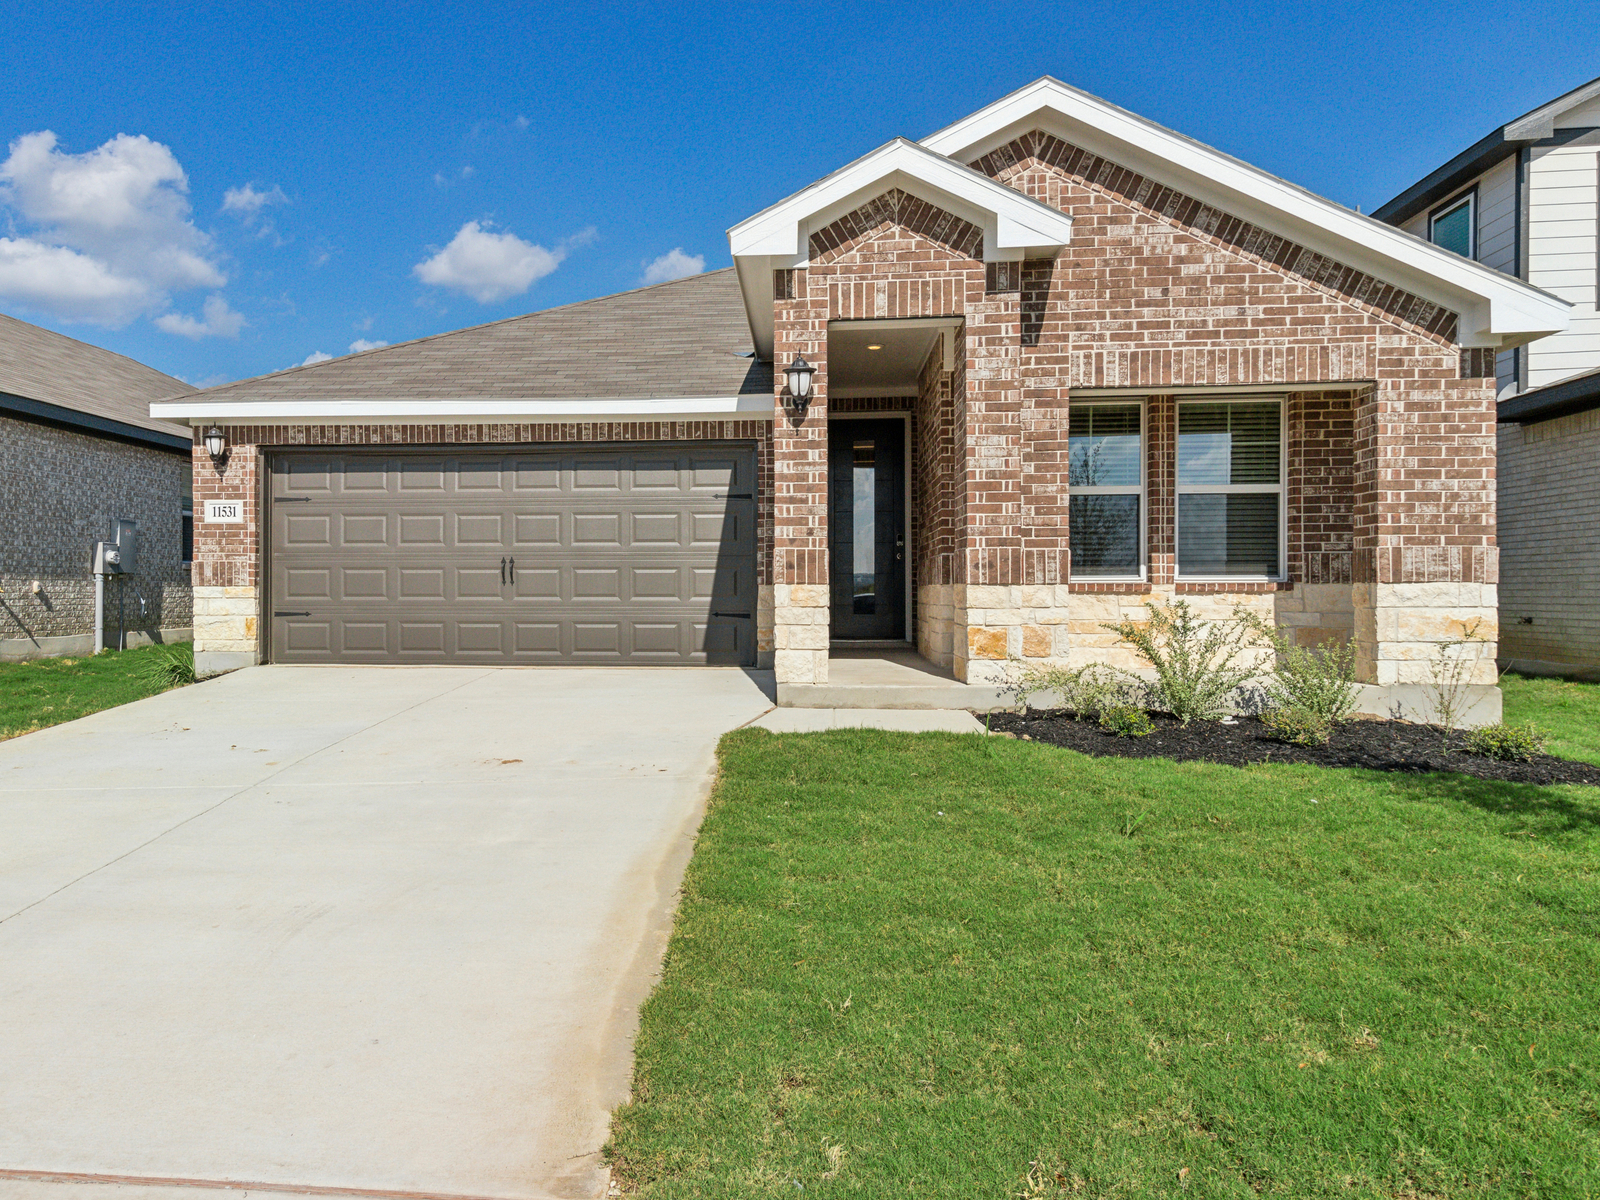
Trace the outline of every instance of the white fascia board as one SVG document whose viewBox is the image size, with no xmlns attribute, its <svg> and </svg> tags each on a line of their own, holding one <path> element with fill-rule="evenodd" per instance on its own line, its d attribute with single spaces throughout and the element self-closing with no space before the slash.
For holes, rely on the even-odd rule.
<svg viewBox="0 0 1600 1200">
<path fill-rule="evenodd" d="M 923 140 L 924 147 L 966 163 L 1037 128 L 1347 265 L 1457 312 L 1461 317 L 1459 340 L 1465 346 L 1512 347 L 1567 328 L 1570 304 L 1549 293 L 1346 208 L 1205 145 L 1051 78 L 1045 77 Z"/>
<path fill-rule="evenodd" d="M 423 422 L 432 423 L 587 421 L 774 419 L 774 400 L 770 395 L 753 395 L 712 397 L 565 399 L 430 399 L 408 400 L 360 399 L 228 401 L 169 401 L 150 404 L 152 415 L 192 424 L 350 424 Z"/>
<path fill-rule="evenodd" d="M 730 228 L 728 235 L 733 256 L 803 257 L 809 230 L 836 218 L 889 187 L 899 186 L 985 228 L 985 252 L 1002 262 L 1026 250 L 1063 247 L 1070 240 L 1071 218 L 963 165 L 899 137 L 784 200 Z"/>
</svg>

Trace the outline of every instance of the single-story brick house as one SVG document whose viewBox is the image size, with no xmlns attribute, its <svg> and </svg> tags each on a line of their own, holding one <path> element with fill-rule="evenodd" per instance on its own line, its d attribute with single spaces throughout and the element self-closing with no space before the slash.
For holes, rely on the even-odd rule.
<svg viewBox="0 0 1600 1200">
<path fill-rule="evenodd" d="M 1494 355 L 1565 327 L 1568 304 L 1532 286 L 1351 211 L 1057 81 L 1043 78 L 920 142 L 897 139 L 731 228 L 732 269 L 226 386 L 154 409 L 196 428 L 195 499 L 228 517 L 197 524 L 195 580 L 201 669 L 273 662 L 723 663 L 775 669 L 780 702 L 806 703 L 841 645 L 908 645 L 969 683 L 996 680 L 1009 660 L 1114 661 L 1122 654 L 1098 623 L 1167 596 L 1258 606 L 1308 640 L 1354 637 L 1371 708 L 1413 697 L 1439 642 L 1475 620 L 1492 636 L 1496 610 Z M 802 405 L 788 379 L 797 357 L 815 369 Z M 227 448 L 214 460 L 199 437 L 215 426 Z M 1493 691 L 1492 653 L 1475 682 Z"/>
<path fill-rule="evenodd" d="M 112 522 L 123 517 L 139 522 L 138 574 L 109 584 L 104 616 L 105 645 L 114 646 L 120 610 L 128 644 L 188 639 L 191 624 L 187 506 L 191 476 L 190 432 L 184 425 L 150 417 L 150 402 L 193 391 L 184 383 L 129 358 L 0 314 L 0 661 L 92 652 L 95 642 L 93 544 L 110 538 Z"/>
</svg>

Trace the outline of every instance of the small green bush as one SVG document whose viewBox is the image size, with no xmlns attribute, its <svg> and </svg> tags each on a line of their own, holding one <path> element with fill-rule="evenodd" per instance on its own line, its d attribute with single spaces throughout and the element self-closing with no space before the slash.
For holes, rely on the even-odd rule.
<svg viewBox="0 0 1600 1200">
<path fill-rule="evenodd" d="M 1061 707 L 1080 717 L 1097 718 L 1108 709 L 1116 707 L 1141 708 L 1148 686 L 1137 677 L 1100 664 L 1092 664 L 1074 669 L 1054 664 L 1025 666 L 1010 687 L 1024 707 L 1036 693 L 1053 692 L 1060 697 Z"/>
<path fill-rule="evenodd" d="M 1266 710 L 1260 717 L 1262 724 L 1276 740 L 1303 746 L 1325 746 L 1330 739 L 1334 724 L 1323 713 L 1302 707 L 1281 707 Z"/>
<path fill-rule="evenodd" d="M 1279 656 L 1274 672 L 1264 684 L 1268 708 L 1301 711 L 1317 715 L 1330 726 L 1338 725 L 1348 718 L 1355 707 L 1358 691 L 1355 681 L 1355 649 L 1353 643 L 1309 648 L 1291 645 L 1275 634 Z"/>
<path fill-rule="evenodd" d="M 1508 724 L 1504 722 L 1469 731 L 1466 736 L 1466 747 L 1470 753 L 1503 761 L 1525 761 L 1544 751 L 1549 735 L 1531 721 L 1524 724 Z"/>
<path fill-rule="evenodd" d="M 1102 627 L 1115 632 L 1155 669 L 1157 678 L 1153 696 L 1156 706 L 1171 712 L 1184 726 L 1195 720 L 1214 720 L 1233 712 L 1235 691 L 1262 671 L 1261 653 L 1271 642 L 1262 633 L 1261 621 L 1240 606 L 1229 619 L 1204 619 L 1183 599 L 1165 605 L 1149 604 L 1149 620 L 1102 623 Z"/>
<path fill-rule="evenodd" d="M 148 660 L 142 666 L 142 672 L 149 683 L 162 689 L 184 686 L 195 682 L 195 669 L 191 643 L 177 643 L 169 645 L 155 645 Z"/>
<path fill-rule="evenodd" d="M 1099 713 L 1098 723 L 1101 728 L 1120 737 L 1142 737 L 1151 734 L 1154 728 L 1151 718 L 1143 709 L 1130 705 L 1117 704 L 1107 707 Z"/>
</svg>

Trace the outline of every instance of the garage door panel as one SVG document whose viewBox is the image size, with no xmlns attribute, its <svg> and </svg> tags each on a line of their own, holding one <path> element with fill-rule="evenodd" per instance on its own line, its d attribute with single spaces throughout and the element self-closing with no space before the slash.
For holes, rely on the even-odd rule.
<svg viewBox="0 0 1600 1200">
<path fill-rule="evenodd" d="M 367 568 L 341 568 L 340 573 L 340 598 L 349 601 L 383 600 L 389 597 L 389 570 L 383 567 Z"/>
<path fill-rule="evenodd" d="M 445 591 L 446 571 L 441 567 L 429 568 L 402 568 L 398 570 L 399 598 L 403 600 L 443 602 L 446 598 Z"/>
<path fill-rule="evenodd" d="M 680 445 L 613 452 L 556 448 L 492 454 L 413 451 L 285 454 L 273 461 L 268 572 L 275 612 L 269 634 L 270 657 L 286 662 L 754 663 L 755 503 L 726 496 L 753 487 L 754 451 Z"/>
<path fill-rule="evenodd" d="M 457 512 L 455 516 L 455 545 L 465 547 L 477 547 L 490 546 L 498 548 L 503 545 L 503 519 L 500 513 L 476 514 Z"/>
<path fill-rule="evenodd" d="M 384 547 L 388 543 L 389 517 L 384 513 L 343 513 L 338 516 L 340 545 L 347 547 L 367 546 Z"/>
<path fill-rule="evenodd" d="M 562 600 L 561 580 L 563 576 L 561 570 L 556 568 L 540 568 L 534 569 L 518 568 L 515 589 L 516 598 L 520 600 Z"/>
<path fill-rule="evenodd" d="M 405 515 L 398 516 L 399 545 L 403 547 L 416 546 L 443 547 L 445 543 L 445 519 L 442 513 Z"/>
<path fill-rule="evenodd" d="M 515 537 L 514 544 L 518 547 L 537 547 L 544 548 L 559 547 L 561 543 L 561 522 L 559 513 L 516 513 L 515 518 Z"/>
</svg>

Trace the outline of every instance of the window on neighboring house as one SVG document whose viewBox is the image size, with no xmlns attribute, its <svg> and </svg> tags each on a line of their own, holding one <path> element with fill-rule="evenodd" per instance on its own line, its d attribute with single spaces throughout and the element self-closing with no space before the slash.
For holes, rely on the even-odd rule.
<svg viewBox="0 0 1600 1200">
<path fill-rule="evenodd" d="M 1271 580 L 1282 578 L 1284 530 L 1282 403 L 1275 401 L 1181 402 L 1178 409 L 1177 518 L 1178 573 L 1180 577 L 1251 577 Z"/>
<path fill-rule="evenodd" d="M 184 497 L 182 502 L 181 525 L 181 561 L 185 564 L 192 563 L 193 553 L 193 509 L 192 498 Z"/>
<path fill-rule="evenodd" d="M 1469 258 L 1474 256 L 1474 197 L 1470 193 L 1433 213 L 1429 220 L 1429 240 L 1434 244 Z"/>
<path fill-rule="evenodd" d="M 1144 484 L 1141 404 L 1079 404 L 1072 405 L 1069 421 L 1069 526 L 1072 577 L 1137 578 L 1142 577 L 1142 517 Z"/>
</svg>

